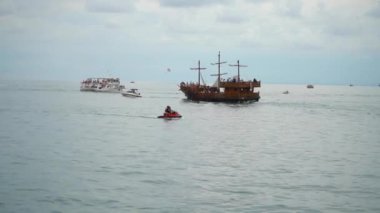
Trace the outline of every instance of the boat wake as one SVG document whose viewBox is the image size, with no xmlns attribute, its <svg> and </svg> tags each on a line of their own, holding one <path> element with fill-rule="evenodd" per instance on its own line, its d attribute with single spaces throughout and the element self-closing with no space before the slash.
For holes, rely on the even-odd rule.
<svg viewBox="0 0 380 213">
<path fill-rule="evenodd" d="M 108 116 L 123 117 L 139 118 L 146 118 L 155 119 L 157 118 L 152 116 L 136 115 L 120 114 L 116 114 L 108 113 L 110 114 L 102 113 L 95 113 L 96 115 L 103 116 Z"/>
<path fill-rule="evenodd" d="M 136 115 L 138 116 L 128 115 L 124 115 L 127 117 L 141 118 L 155 119 L 157 119 L 157 117 L 147 116 L 140 116 Z"/>
</svg>

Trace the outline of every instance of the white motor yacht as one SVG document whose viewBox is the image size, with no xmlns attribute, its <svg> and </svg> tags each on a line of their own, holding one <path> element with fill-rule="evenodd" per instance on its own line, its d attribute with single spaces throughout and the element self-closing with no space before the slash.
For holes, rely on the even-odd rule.
<svg viewBox="0 0 380 213">
<path fill-rule="evenodd" d="M 126 97 L 141 97 L 140 92 L 139 93 L 138 89 L 137 89 L 134 88 L 130 89 L 126 91 L 122 91 L 121 94 Z"/>
</svg>

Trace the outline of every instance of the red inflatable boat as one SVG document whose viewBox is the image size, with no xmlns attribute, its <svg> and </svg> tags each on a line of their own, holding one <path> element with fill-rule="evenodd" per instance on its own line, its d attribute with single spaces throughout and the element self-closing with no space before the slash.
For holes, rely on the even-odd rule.
<svg viewBox="0 0 380 213">
<path fill-rule="evenodd" d="M 170 113 L 165 113 L 162 115 L 157 117 L 160 118 L 168 118 L 166 119 L 175 118 L 179 118 L 183 117 L 179 114 L 180 113 L 174 112 Z"/>
</svg>

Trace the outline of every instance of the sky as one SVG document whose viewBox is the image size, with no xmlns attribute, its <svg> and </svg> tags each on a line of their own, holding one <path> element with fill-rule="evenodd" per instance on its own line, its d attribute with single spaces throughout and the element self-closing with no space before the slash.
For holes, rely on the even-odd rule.
<svg viewBox="0 0 380 213">
<path fill-rule="evenodd" d="M 221 51 L 221 60 L 228 62 L 220 68 L 230 76 L 237 75 L 236 67 L 228 66 L 240 60 L 241 64 L 248 65 L 240 70 L 242 79 L 260 79 L 263 83 L 326 84 L 343 84 L 376 85 L 380 83 L 380 0 L 190 0 L 32 0 L 0 0 L 0 79 L 53 80 L 61 80 L 80 81 L 88 77 L 118 77 L 123 81 L 165 81 L 176 82 L 197 80 L 197 72 L 189 68 L 197 66 L 198 59 L 206 70 L 202 71 L 204 79 L 210 84 L 216 79 L 210 75 L 217 72 L 217 67 L 210 64 L 217 61 L 218 52 Z"/>
</svg>

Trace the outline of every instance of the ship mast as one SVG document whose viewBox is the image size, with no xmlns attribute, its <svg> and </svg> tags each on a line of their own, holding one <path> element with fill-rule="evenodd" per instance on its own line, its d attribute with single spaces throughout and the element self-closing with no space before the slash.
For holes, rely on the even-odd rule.
<svg viewBox="0 0 380 213">
<path fill-rule="evenodd" d="M 218 57 L 218 62 L 214 63 L 211 63 L 211 65 L 218 65 L 218 75 L 217 73 L 218 78 L 217 79 L 218 84 L 217 86 L 219 91 L 220 80 L 220 76 L 226 74 L 226 73 L 221 74 L 220 71 L 220 64 L 226 63 L 226 61 L 222 62 L 220 60 L 220 52 L 219 50 Z"/>
<path fill-rule="evenodd" d="M 231 65 L 231 64 L 228 66 L 237 66 L 238 68 L 238 77 L 237 82 L 240 82 L 240 67 L 247 67 L 247 65 L 240 65 L 239 60 L 237 60 L 237 64 Z"/>
<path fill-rule="evenodd" d="M 198 67 L 194 68 L 189 68 L 192 70 L 198 70 L 198 86 L 200 86 L 200 75 L 201 77 L 200 71 L 205 69 L 207 68 L 201 68 L 200 65 L 200 60 L 198 60 Z"/>
</svg>

